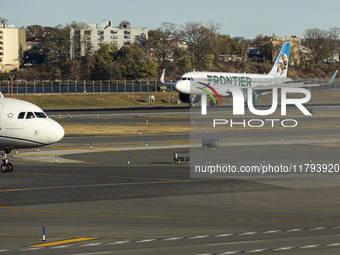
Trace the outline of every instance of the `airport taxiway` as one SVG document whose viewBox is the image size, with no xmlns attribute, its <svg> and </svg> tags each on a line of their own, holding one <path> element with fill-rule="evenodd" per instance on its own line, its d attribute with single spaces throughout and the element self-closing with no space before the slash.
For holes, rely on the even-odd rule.
<svg viewBox="0 0 340 255">
<path fill-rule="evenodd" d="M 189 165 L 172 163 L 173 151 L 188 151 L 190 134 L 138 134 L 130 136 L 66 137 L 57 144 L 37 150 L 24 150 L 13 156 L 14 173 L 0 173 L 0 215 L 1 219 L 0 254 L 234 254 L 238 253 L 267 254 L 337 254 L 340 248 L 339 238 L 340 222 L 339 175 L 297 175 L 290 179 L 279 175 L 269 176 L 233 177 L 225 179 L 190 179 Z M 331 122 L 328 128 L 282 129 L 247 131 L 234 131 L 221 143 L 221 147 L 228 149 L 228 164 L 260 164 L 264 154 L 271 163 L 309 162 L 309 156 L 313 154 L 313 162 L 324 162 L 339 163 L 340 147 L 336 146 L 340 138 L 340 129 L 336 127 L 336 117 L 315 120 Z M 71 118 L 76 123 L 87 123 L 89 116 Z M 126 123 L 134 123 L 136 118 L 134 113 L 125 118 Z M 120 117 L 106 117 L 102 124 L 111 123 L 113 118 L 118 122 Z M 42 227 L 46 227 L 46 242 L 42 241 Z M 156 118 L 162 123 L 172 122 L 177 120 Z M 54 157 L 58 153 L 58 163 L 54 163 Z M 148 116 L 156 112 L 150 111 L 144 114 Z M 184 118 L 181 123 L 186 124 L 189 120 Z M 283 133 L 286 141 L 280 141 Z M 183 114 L 174 112 L 174 116 Z"/>
</svg>

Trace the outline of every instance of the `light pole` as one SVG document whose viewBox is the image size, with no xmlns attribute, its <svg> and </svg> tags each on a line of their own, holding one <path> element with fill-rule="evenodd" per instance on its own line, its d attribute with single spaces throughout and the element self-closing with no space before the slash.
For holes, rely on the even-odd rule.
<svg viewBox="0 0 340 255">
<path fill-rule="evenodd" d="M 13 98 L 13 82 L 14 76 L 9 76 L 9 77 L 11 81 L 11 98 Z"/>
</svg>

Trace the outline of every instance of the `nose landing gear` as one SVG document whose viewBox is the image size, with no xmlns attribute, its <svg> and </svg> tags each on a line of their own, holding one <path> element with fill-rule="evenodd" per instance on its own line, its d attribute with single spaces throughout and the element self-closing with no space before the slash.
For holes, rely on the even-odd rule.
<svg viewBox="0 0 340 255">
<path fill-rule="evenodd" d="M 13 170 L 13 166 L 9 161 L 8 154 L 12 151 L 9 149 L 5 149 L 4 151 L 4 155 L 3 160 L 2 158 L 3 164 L 1 166 L 1 171 L 4 172 L 12 172 Z"/>
</svg>

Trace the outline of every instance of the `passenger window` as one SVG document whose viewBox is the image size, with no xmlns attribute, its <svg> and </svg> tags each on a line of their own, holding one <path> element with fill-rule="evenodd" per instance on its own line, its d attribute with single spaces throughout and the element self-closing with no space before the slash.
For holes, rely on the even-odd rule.
<svg viewBox="0 0 340 255">
<path fill-rule="evenodd" d="M 42 112 L 34 112 L 35 116 L 38 118 L 47 118 L 47 116 Z"/>
<path fill-rule="evenodd" d="M 18 119 L 24 119 L 25 113 L 26 112 L 21 112 L 20 114 L 19 112 Z"/>
<path fill-rule="evenodd" d="M 35 117 L 33 113 L 34 112 L 28 112 L 26 116 L 26 119 L 30 119 L 35 118 Z"/>
</svg>

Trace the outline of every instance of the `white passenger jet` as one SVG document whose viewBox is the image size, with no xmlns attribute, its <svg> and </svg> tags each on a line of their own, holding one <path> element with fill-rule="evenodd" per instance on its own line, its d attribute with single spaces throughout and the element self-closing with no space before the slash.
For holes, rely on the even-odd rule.
<svg viewBox="0 0 340 255">
<path fill-rule="evenodd" d="M 3 152 L 4 156 L 2 160 L 1 170 L 4 172 L 9 172 L 13 171 L 13 165 L 9 161 L 8 154 L 14 149 L 39 147 L 51 144 L 60 141 L 64 135 L 64 130 L 61 125 L 47 116 L 42 109 L 35 105 L 26 101 L 10 98 L 4 98 L 0 92 L 0 148 Z"/>
<path fill-rule="evenodd" d="M 216 72 L 207 72 L 197 71 L 185 73 L 179 77 L 179 78 L 175 83 L 171 82 L 165 82 L 164 80 L 165 68 L 160 78 L 161 84 L 174 86 L 179 93 L 179 98 L 182 103 L 197 103 L 200 99 L 200 95 L 207 94 L 213 99 L 209 103 L 211 106 L 218 105 L 218 101 L 222 105 L 222 102 L 220 96 L 225 97 L 231 96 L 231 92 L 226 85 L 238 87 L 242 90 L 246 103 L 247 95 L 247 88 L 251 87 L 253 89 L 252 102 L 254 103 L 258 100 L 258 95 L 262 95 L 268 93 L 272 88 L 291 87 L 305 87 L 318 86 L 322 84 L 309 85 L 305 84 L 301 81 L 295 81 L 287 77 L 290 48 L 290 43 L 284 43 L 284 44 L 273 67 L 269 74 L 256 74 L 238 73 Z M 334 81 L 337 71 L 336 71 L 330 82 L 331 84 Z M 214 100 L 216 96 L 219 101 Z"/>
</svg>

